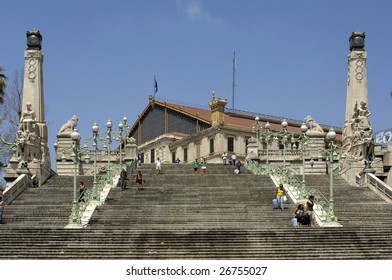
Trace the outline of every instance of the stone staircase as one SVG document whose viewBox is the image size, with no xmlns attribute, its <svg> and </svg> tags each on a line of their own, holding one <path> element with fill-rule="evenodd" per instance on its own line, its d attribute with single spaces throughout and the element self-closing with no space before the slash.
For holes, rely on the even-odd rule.
<svg viewBox="0 0 392 280">
<path fill-rule="evenodd" d="M 366 227 L 371 227 L 378 228 L 383 227 L 392 228 L 392 220 L 391 216 L 392 212 L 392 204 L 386 202 L 379 196 L 370 189 L 362 187 L 355 187 L 350 185 L 343 179 L 339 177 L 334 177 L 333 186 L 334 210 L 339 222 L 345 227 L 351 226 Z M 308 189 L 318 189 L 328 200 L 330 196 L 330 179 L 329 175 L 306 175 L 306 181 Z"/>
<path fill-rule="evenodd" d="M 163 164 L 161 174 L 155 174 L 154 166 L 146 164 L 139 167 L 147 182 L 142 191 L 137 191 L 134 183 L 129 182 L 127 190 L 112 189 L 104 205 L 98 207 L 87 227 L 83 229 L 64 229 L 70 213 L 73 190 L 73 177 L 52 177 L 45 186 L 35 189 L 31 188 L 26 191 L 6 209 L 5 224 L 0 226 L 1 240 L 0 259 L 298 259 L 392 259 L 392 232 L 391 219 L 386 219 L 391 212 L 391 206 L 369 190 L 348 186 L 343 180 L 335 179 L 335 212 L 343 226 L 342 228 L 292 228 L 288 225 L 295 206 L 289 200 L 284 211 L 272 209 L 271 203 L 275 189 L 272 180 L 267 176 L 258 176 L 251 174 L 243 167 L 243 174 L 235 175 L 232 167 L 209 163 L 206 175 L 194 174 L 192 166 L 187 164 Z M 328 197 L 329 176 L 306 176 L 309 187 L 315 186 Z M 82 177 L 87 186 L 92 186 L 92 177 Z M 350 202 L 346 200 L 346 189 L 350 190 Z"/>
<path fill-rule="evenodd" d="M 271 223 L 277 226 L 288 226 L 287 212 L 282 213 L 272 208 L 271 204 L 275 189 L 271 178 L 267 176 L 255 176 L 244 168 L 242 174 L 238 175 L 233 174 L 233 167 L 216 164 L 209 164 L 206 175 L 194 174 L 192 165 L 176 164 L 168 164 L 163 166 L 162 174 L 157 174 L 153 165 L 143 165 L 140 169 L 147 183 L 142 191 L 137 191 L 134 183 L 129 182 L 129 188 L 124 191 L 120 189 L 113 189 L 107 199 L 107 203 L 98 209 L 94 214 L 90 223 L 92 227 L 103 228 L 109 225 L 117 228 L 140 229 L 164 229 L 168 230 L 185 229 L 255 229 L 266 226 Z"/>
<path fill-rule="evenodd" d="M 30 188 L 25 191 L 11 204 L 6 207 L 4 219 L 6 223 L 3 227 L 22 228 L 39 228 L 43 227 L 56 228 L 62 228 L 68 224 L 68 220 L 71 212 L 73 197 L 73 182 L 74 178 L 71 176 L 55 176 L 50 178 L 46 184 L 38 188 Z M 79 182 L 83 181 L 87 187 L 92 186 L 93 180 L 93 176 L 78 176 L 77 187 L 79 187 Z"/>
</svg>

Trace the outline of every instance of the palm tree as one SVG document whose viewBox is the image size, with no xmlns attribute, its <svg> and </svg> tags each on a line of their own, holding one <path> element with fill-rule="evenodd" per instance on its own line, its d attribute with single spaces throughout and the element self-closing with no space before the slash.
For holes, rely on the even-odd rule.
<svg viewBox="0 0 392 280">
<path fill-rule="evenodd" d="M 5 70 L 4 68 L 0 67 L 0 104 L 3 104 L 4 102 L 5 89 L 6 87 L 7 86 L 5 80 L 6 82 L 7 77 L 2 72 L 6 71 Z"/>
</svg>

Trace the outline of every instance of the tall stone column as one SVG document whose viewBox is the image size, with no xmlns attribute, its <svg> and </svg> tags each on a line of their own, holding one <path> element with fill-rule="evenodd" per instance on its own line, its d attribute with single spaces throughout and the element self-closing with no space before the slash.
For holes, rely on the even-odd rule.
<svg viewBox="0 0 392 280">
<path fill-rule="evenodd" d="M 34 29 L 27 32 L 27 48 L 24 54 L 25 60 L 24 74 L 23 95 L 22 103 L 24 110 L 20 121 L 18 135 L 18 141 L 21 148 L 20 157 L 21 161 L 28 162 L 28 168 L 32 174 L 36 174 L 40 181 L 44 181 L 49 177 L 51 168 L 50 157 L 48 146 L 48 137 L 47 126 L 45 121 L 44 106 L 43 75 L 42 66 L 44 57 L 41 51 L 42 45 L 42 36 L 38 30 Z"/>
<path fill-rule="evenodd" d="M 23 108 L 25 108 L 27 103 L 31 103 L 36 114 L 36 121 L 39 123 L 45 123 L 44 104 L 43 77 L 43 73 L 42 68 L 44 56 L 41 51 L 42 37 L 38 30 L 33 29 L 33 30 L 27 32 L 27 48 L 24 54 L 25 60 L 24 74 L 23 95 Z"/>
<path fill-rule="evenodd" d="M 350 46 L 350 52 L 348 56 L 348 75 L 346 105 L 346 114 L 342 138 L 343 148 L 346 154 L 346 159 L 340 161 L 340 168 L 344 170 L 343 175 L 350 184 L 355 184 L 355 174 L 364 170 L 371 173 L 374 170 L 371 166 L 379 165 L 374 154 L 374 142 L 371 123 L 369 119 L 371 114 L 369 110 L 366 65 L 367 54 L 364 49 L 365 43 L 365 33 L 361 32 L 353 32 L 349 38 Z"/>
<path fill-rule="evenodd" d="M 354 113 L 355 108 L 357 103 L 357 107 L 362 102 L 366 102 L 368 105 L 368 91 L 367 80 L 366 65 L 367 53 L 364 48 L 365 33 L 361 32 L 353 32 L 349 39 L 350 45 L 350 52 L 348 56 L 348 77 L 347 86 L 346 109 L 346 114 L 345 121 L 350 121 Z"/>
</svg>

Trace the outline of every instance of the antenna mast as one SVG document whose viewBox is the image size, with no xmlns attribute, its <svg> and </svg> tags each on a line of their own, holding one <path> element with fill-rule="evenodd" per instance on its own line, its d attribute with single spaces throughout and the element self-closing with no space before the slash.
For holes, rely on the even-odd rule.
<svg viewBox="0 0 392 280">
<path fill-rule="evenodd" d="M 235 79 L 236 63 L 236 53 L 234 50 L 233 55 L 233 75 L 232 92 L 232 108 L 234 111 L 234 104 L 235 88 Z"/>
</svg>

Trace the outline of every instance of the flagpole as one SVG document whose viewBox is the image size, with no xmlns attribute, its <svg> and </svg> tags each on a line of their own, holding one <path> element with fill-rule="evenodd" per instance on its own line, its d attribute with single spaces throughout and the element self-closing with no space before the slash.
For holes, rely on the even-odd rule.
<svg viewBox="0 0 392 280">
<path fill-rule="evenodd" d="M 234 50 L 233 55 L 233 75 L 232 92 L 232 108 L 234 111 L 234 104 L 235 88 L 235 72 L 236 68 L 235 63 L 236 56 L 236 52 Z"/>
</svg>

